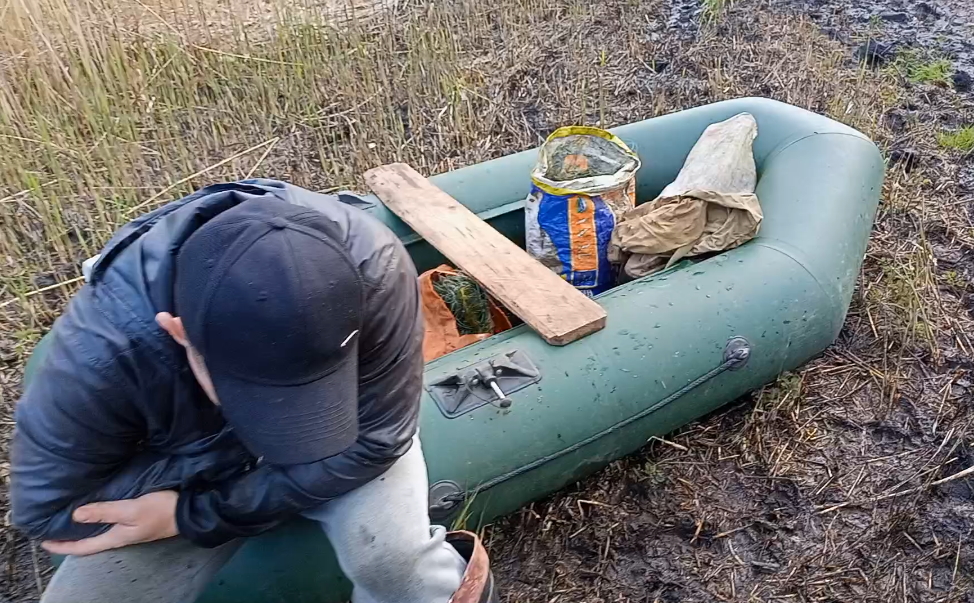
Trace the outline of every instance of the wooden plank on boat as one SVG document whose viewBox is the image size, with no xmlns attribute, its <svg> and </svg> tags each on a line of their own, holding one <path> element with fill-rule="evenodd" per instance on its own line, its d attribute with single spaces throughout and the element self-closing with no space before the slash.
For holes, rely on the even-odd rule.
<svg viewBox="0 0 974 603">
<path fill-rule="evenodd" d="M 385 205 L 459 268 L 467 273 L 506 307 L 553 345 L 564 345 L 604 328 L 607 314 L 603 308 L 532 257 L 434 184 L 406 164 L 397 163 L 370 169 L 364 176 L 366 182 Z"/>
</svg>

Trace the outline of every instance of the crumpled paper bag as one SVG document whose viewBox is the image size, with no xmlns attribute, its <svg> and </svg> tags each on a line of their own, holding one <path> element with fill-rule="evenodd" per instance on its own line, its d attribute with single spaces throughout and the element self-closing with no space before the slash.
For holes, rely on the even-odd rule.
<svg viewBox="0 0 974 603">
<path fill-rule="evenodd" d="M 664 269 L 684 257 L 727 250 L 738 246 L 757 235 L 763 216 L 759 201 L 755 195 L 756 171 L 752 148 L 757 132 L 757 123 L 750 114 L 743 113 L 707 127 L 693 147 L 676 179 L 665 188 L 655 200 L 626 212 L 617 223 L 608 250 L 608 257 L 611 262 L 624 263 L 624 274 L 630 278 L 637 278 Z"/>
<path fill-rule="evenodd" d="M 624 269 L 629 278 L 638 278 L 662 269 L 684 257 L 732 249 L 751 239 L 757 234 L 763 215 L 758 199 L 753 193 L 723 193 L 694 189 L 684 194 L 659 198 L 625 213 L 613 234 L 609 249 L 609 260 L 615 262 L 625 262 Z"/>
</svg>

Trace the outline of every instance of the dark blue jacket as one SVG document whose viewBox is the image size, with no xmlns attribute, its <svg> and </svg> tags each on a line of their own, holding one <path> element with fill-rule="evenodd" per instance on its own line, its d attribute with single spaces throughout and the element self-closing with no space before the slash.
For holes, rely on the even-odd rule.
<svg viewBox="0 0 974 603">
<path fill-rule="evenodd" d="M 212 186 L 148 214 L 123 227 L 105 247 L 88 280 L 54 325 L 48 350 L 17 406 L 12 451 L 12 523 L 39 539 L 77 539 L 103 532 L 108 526 L 73 523 L 72 510 L 88 502 L 131 498 L 162 489 L 178 489 L 177 523 L 181 533 L 201 546 L 216 546 L 233 538 L 258 534 L 303 511 L 350 491 L 376 477 L 407 451 L 417 427 L 422 375 L 422 321 L 415 269 L 399 239 L 374 217 L 338 199 L 276 181 L 254 180 Z M 277 466 L 261 464 L 242 446 L 216 406 L 209 401 L 190 372 L 184 350 L 153 321 L 157 311 L 172 311 L 174 255 L 192 232 L 207 220 L 242 201 L 257 198 L 277 198 L 321 211 L 332 220 L 368 287 L 360 347 L 359 434 L 357 441 L 341 454 L 307 465 Z"/>
</svg>

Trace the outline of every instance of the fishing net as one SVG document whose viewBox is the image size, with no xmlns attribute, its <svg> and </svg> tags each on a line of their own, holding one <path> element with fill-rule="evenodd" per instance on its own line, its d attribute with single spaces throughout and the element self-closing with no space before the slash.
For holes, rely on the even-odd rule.
<svg viewBox="0 0 974 603">
<path fill-rule="evenodd" d="M 458 331 L 461 335 L 485 333 L 491 333 L 494 327 L 488 295 L 481 286 L 468 276 L 462 273 L 453 275 L 443 275 L 433 281 L 433 288 L 447 306 L 455 318 Z"/>
<path fill-rule="evenodd" d="M 423 356 L 426 362 L 511 328 L 511 320 L 502 308 L 472 279 L 447 265 L 441 265 L 419 275 L 418 282 L 423 307 L 424 327 Z"/>
<path fill-rule="evenodd" d="M 568 181 L 599 176 L 607 176 L 615 174 L 625 167 L 632 166 L 635 162 L 633 156 L 613 141 L 597 136 L 585 134 L 574 134 L 548 141 L 544 150 L 547 156 L 547 169 L 544 176 L 553 181 Z"/>
</svg>

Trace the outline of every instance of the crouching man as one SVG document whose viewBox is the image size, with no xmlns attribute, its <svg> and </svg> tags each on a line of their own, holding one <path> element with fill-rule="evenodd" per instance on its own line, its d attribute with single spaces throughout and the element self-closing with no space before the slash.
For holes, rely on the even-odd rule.
<svg viewBox="0 0 974 603">
<path fill-rule="evenodd" d="M 369 214 L 339 200 L 275 181 L 255 180 L 209 187 L 148 214 L 123 227 L 103 250 L 86 283 L 54 326 L 51 343 L 16 410 L 16 428 L 12 446 L 12 520 L 52 553 L 67 555 L 44 594 L 43 603 L 192 602 L 247 537 L 270 530 L 298 514 L 318 522 L 336 550 L 341 568 L 354 584 L 354 603 L 478 603 L 497 600 L 489 571 L 467 571 L 472 558 L 483 564 L 487 558 L 475 536 L 431 527 L 428 512 L 428 476 L 417 430 L 422 378 L 422 320 L 415 268 L 397 237 Z"/>
</svg>

